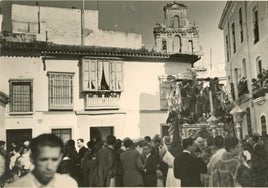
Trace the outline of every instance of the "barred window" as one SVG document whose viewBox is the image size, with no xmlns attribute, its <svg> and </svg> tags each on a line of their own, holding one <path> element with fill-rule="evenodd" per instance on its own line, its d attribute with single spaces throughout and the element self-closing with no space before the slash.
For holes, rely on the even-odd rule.
<svg viewBox="0 0 268 188">
<path fill-rule="evenodd" d="M 32 106 L 32 80 L 11 80 L 9 81 L 10 85 L 10 112 L 13 113 L 24 113 L 31 112 L 33 111 Z"/>
<path fill-rule="evenodd" d="M 53 134 L 57 136 L 62 139 L 64 143 L 72 138 L 72 132 L 71 128 L 67 129 L 52 129 L 52 134 Z"/>
<path fill-rule="evenodd" d="M 73 109 L 73 77 L 74 73 L 62 73 L 54 72 L 50 72 L 48 73 L 49 81 L 49 109 L 52 110 L 69 110 Z"/>
</svg>

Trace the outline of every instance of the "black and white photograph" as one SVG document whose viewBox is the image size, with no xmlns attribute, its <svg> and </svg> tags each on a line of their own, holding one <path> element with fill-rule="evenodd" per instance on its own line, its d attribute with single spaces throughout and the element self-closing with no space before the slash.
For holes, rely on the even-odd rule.
<svg viewBox="0 0 268 188">
<path fill-rule="evenodd" d="M 268 115 L 268 65 L 268 1 L 209 1 L 124 0 L 0 0 L 0 187 L 62 187 L 66 188 L 87 187 L 268 187 L 268 128 L 266 120 Z"/>
</svg>

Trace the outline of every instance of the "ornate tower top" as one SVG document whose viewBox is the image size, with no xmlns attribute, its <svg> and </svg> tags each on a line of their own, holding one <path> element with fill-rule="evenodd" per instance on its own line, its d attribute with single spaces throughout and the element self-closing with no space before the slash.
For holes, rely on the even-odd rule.
<svg viewBox="0 0 268 188">
<path fill-rule="evenodd" d="M 189 23 L 187 16 L 187 7 L 183 4 L 176 2 L 172 2 L 174 3 L 169 3 L 163 7 L 164 13 L 164 20 L 161 24 L 157 23 L 153 31 L 154 35 L 155 43 L 154 50 L 158 52 L 173 54 L 179 53 L 200 55 L 202 54 L 200 45 L 199 44 L 199 31 L 197 27 L 193 24 Z"/>
<path fill-rule="evenodd" d="M 187 6 L 183 5 L 185 4 L 178 3 L 174 1 L 173 3 L 170 3 L 163 7 L 164 13 L 165 23 L 167 27 L 175 28 L 182 27 L 186 26 L 187 20 Z"/>
</svg>

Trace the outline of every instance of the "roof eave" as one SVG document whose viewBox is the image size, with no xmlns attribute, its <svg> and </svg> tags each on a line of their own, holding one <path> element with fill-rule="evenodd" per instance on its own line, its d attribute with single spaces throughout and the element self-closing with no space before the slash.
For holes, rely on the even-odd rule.
<svg viewBox="0 0 268 188">
<path fill-rule="evenodd" d="M 233 2 L 231 1 L 227 1 L 222 13 L 219 24 L 218 23 L 218 28 L 222 30 L 223 30 L 225 19 L 227 15 L 227 13 L 230 7 Z"/>
</svg>

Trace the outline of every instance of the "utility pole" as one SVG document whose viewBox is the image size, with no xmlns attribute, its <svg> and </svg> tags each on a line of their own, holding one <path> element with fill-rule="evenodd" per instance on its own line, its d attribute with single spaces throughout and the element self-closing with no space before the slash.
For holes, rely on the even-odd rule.
<svg viewBox="0 0 268 188">
<path fill-rule="evenodd" d="M 212 48 L 210 48 L 210 69 L 212 72 Z"/>
<path fill-rule="evenodd" d="M 84 45 L 84 12 L 85 4 L 84 0 L 82 0 L 82 4 L 81 15 L 81 45 Z"/>
</svg>

